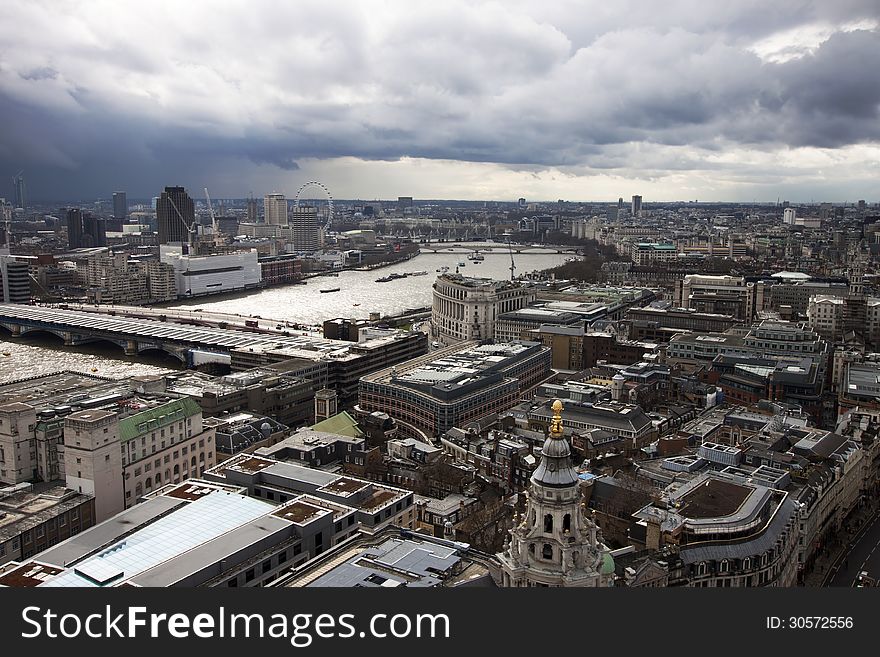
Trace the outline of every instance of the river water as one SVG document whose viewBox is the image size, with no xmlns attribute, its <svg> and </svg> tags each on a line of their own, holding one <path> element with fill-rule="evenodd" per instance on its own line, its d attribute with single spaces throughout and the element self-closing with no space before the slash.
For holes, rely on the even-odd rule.
<svg viewBox="0 0 880 657">
<path fill-rule="evenodd" d="M 425 252 L 410 260 L 371 271 L 342 271 L 338 277 L 324 276 L 309 279 L 307 285 L 282 286 L 244 293 L 194 299 L 171 305 L 175 307 L 253 316 L 317 325 L 325 320 L 340 317 L 366 320 L 372 312 L 385 316 L 409 309 L 430 306 L 432 302 L 432 286 L 440 268 L 447 265 L 453 273 L 460 262 L 466 263 L 459 271 L 466 276 L 506 279 L 510 277 L 511 255 L 502 245 L 478 244 L 478 248 L 492 246 L 494 251 L 483 251 L 484 259 L 478 264 L 467 259 L 467 254 L 442 251 L 436 254 Z M 172 358 L 125 357 L 121 348 L 101 342 L 67 349 L 53 336 L 37 334 L 14 340 L 0 328 L 0 383 L 61 370 L 73 370 L 113 378 L 159 373 L 179 368 L 179 362 Z M 517 275 L 554 267 L 563 263 L 568 255 L 545 252 L 514 254 Z M 426 270 L 428 275 L 414 276 L 378 284 L 375 279 L 394 273 L 405 273 Z M 320 289 L 341 288 L 338 292 L 321 293 Z"/>
<path fill-rule="evenodd" d="M 308 279 L 308 284 L 268 288 L 257 292 L 193 299 L 168 306 L 179 308 L 199 308 L 207 311 L 258 316 L 304 324 L 315 325 L 332 318 L 368 319 L 371 312 L 378 312 L 381 316 L 400 313 L 404 310 L 430 306 L 432 302 L 432 286 L 440 268 L 447 265 L 453 273 L 460 262 L 466 264 L 459 270 L 463 275 L 509 280 L 511 259 L 510 252 L 494 244 L 493 251 L 483 252 L 485 259 L 478 264 L 467 259 L 467 254 L 449 252 L 423 253 L 410 260 L 371 271 L 342 271 L 338 277 L 322 276 Z M 517 275 L 554 267 L 563 264 L 569 255 L 546 252 L 540 253 L 523 253 L 513 255 Z M 394 273 L 405 273 L 426 270 L 428 275 L 405 278 L 378 284 L 375 279 Z M 324 293 L 319 290 L 339 287 L 341 291 Z M 472 246 L 486 247 L 478 243 Z"/>
</svg>

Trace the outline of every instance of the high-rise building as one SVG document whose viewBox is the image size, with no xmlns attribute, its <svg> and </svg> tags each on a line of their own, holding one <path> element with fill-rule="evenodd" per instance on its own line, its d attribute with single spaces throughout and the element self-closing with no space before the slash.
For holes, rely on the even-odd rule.
<svg viewBox="0 0 880 657">
<path fill-rule="evenodd" d="M 127 218 L 128 208 L 126 192 L 122 191 L 113 192 L 113 215 L 115 219 L 124 220 Z"/>
<path fill-rule="evenodd" d="M 521 210 L 526 208 L 526 199 L 524 198 L 519 198 L 518 201 L 518 206 Z"/>
<path fill-rule="evenodd" d="M 405 214 L 409 210 L 411 211 L 413 207 L 413 197 L 407 197 L 400 196 L 398 199 L 398 213 Z"/>
<path fill-rule="evenodd" d="M 788 207 L 783 210 L 783 223 L 787 225 L 794 225 L 796 218 L 796 212 L 795 208 Z"/>
<path fill-rule="evenodd" d="M 94 216 L 89 213 L 82 214 L 82 247 L 100 247 L 107 246 L 106 231 L 106 220 Z"/>
<path fill-rule="evenodd" d="M 642 208 L 642 195 L 633 195 L 631 205 L 631 212 L 633 216 L 638 216 L 638 215 Z"/>
<path fill-rule="evenodd" d="M 257 202 L 253 195 L 250 195 L 247 201 L 247 223 L 256 223 L 258 218 L 257 209 Z"/>
<path fill-rule="evenodd" d="M 28 303 L 30 299 L 30 276 L 29 267 L 27 262 L 17 260 L 16 256 L 0 253 L 0 302 L 7 303 Z"/>
<path fill-rule="evenodd" d="M 83 223 L 82 212 L 80 209 L 72 208 L 66 211 L 66 218 L 68 238 L 68 249 L 74 249 L 82 248 Z"/>
<path fill-rule="evenodd" d="M 159 244 L 178 243 L 190 243 L 190 232 L 195 230 L 195 221 L 194 202 L 183 187 L 166 187 L 159 198 L 156 204 Z"/>
<path fill-rule="evenodd" d="M 299 206 L 294 208 L 291 217 L 291 237 L 293 246 L 296 251 L 312 252 L 318 250 L 318 231 L 317 208 L 313 206 Z"/>
<path fill-rule="evenodd" d="M 541 462 L 531 477 L 524 518 L 516 517 L 504 550 L 498 557 L 501 563 L 501 585 L 505 587 L 609 587 L 614 586 L 614 560 L 608 547 L 603 543 L 601 533 L 595 522 L 587 514 L 579 477 L 571 462 L 571 449 L 564 435 L 561 415 L 562 403 L 558 399 L 552 404 L 553 416 L 541 454 Z"/>
<path fill-rule="evenodd" d="M 14 203 L 15 208 L 27 208 L 26 186 L 22 171 L 20 173 L 13 177 Z"/>
<path fill-rule="evenodd" d="M 272 225 L 288 225 L 288 205 L 287 200 L 284 194 L 275 193 L 264 196 L 264 205 L 265 223 Z"/>
</svg>

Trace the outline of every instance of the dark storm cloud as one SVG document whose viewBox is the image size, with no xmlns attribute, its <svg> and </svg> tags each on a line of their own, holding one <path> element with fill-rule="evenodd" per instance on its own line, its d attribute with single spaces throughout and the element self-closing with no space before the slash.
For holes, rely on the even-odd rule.
<svg viewBox="0 0 880 657">
<path fill-rule="evenodd" d="M 595 3 L 583 2 L 486 4 L 468 2 L 383 4 L 303 2 L 295 7 L 220 3 L 209 13 L 187 5 L 160 6 L 139 14 L 121 5 L 115 13 L 84 6 L 60 17 L 30 3 L 17 6 L 19 25 L 32 25 L 0 47 L 0 106 L 5 128 L 0 138 L 0 169 L 27 169 L 35 196 L 95 192 L 116 185 L 155 190 L 179 177 L 233 175 L 238 160 L 295 172 L 304 160 L 349 157 L 387 161 L 405 157 L 505 164 L 513 170 L 533 166 L 615 171 L 633 177 L 662 175 L 663 171 L 720 170 L 706 158 L 737 146 L 770 150 L 791 147 L 837 148 L 880 141 L 880 38 L 877 2 L 792 2 L 748 2 L 714 6 L 692 1 Z M 822 30 L 827 33 L 811 46 L 807 41 Z"/>
</svg>

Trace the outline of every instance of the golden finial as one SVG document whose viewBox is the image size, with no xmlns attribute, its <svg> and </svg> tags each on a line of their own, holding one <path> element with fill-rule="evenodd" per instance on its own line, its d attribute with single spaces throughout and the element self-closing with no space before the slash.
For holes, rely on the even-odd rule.
<svg viewBox="0 0 880 657">
<path fill-rule="evenodd" d="M 563 403 L 558 399 L 553 402 L 551 409 L 552 408 L 554 414 L 549 429 L 550 435 L 555 438 L 563 438 L 563 432 L 561 413 L 563 409 Z"/>
</svg>

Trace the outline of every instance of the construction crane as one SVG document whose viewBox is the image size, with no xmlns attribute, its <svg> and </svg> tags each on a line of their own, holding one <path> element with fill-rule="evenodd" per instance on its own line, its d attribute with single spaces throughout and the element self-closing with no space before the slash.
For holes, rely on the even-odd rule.
<svg viewBox="0 0 880 657">
<path fill-rule="evenodd" d="M 511 281 L 515 280 L 515 270 L 516 268 L 514 260 L 514 253 L 511 242 L 509 236 L 508 237 L 507 241 L 510 253 L 511 260 L 511 264 L 509 268 L 511 273 Z"/>
<path fill-rule="evenodd" d="M 215 245 L 222 245 L 222 240 L 218 228 L 218 226 L 207 186 L 204 189 L 206 197 L 208 208 L 212 223 L 212 232 Z"/>
</svg>

